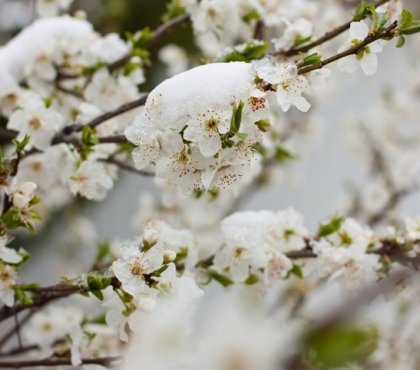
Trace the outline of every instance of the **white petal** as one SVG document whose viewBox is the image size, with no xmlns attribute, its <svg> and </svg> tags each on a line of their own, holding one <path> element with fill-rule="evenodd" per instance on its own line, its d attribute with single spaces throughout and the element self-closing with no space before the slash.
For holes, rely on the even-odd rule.
<svg viewBox="0 0 420 370">
<path fill-rule="evenodd" d="M 361 63 L 361 67 L 364 73 L 368 76 L 374 75 L 375 74 L 377 70 L 378 60 L 376 55 L 374 54 L 365 54 L 363 58 L 360 63 Z"/>
<path fill-rule="evenodd" d="M 340 60 L 338 63 L 338 67 L 341 71 L 349 73 L 352 73 L 356 71 L 358 67 L 359 63 L 355 56 L 353 55 L 351 56 L 350 56 Z"/>
<path fill-rule="evenodd" d="M 11 248 L 4 247 L 0 249 L 0 260 L 1 260 L 7 263 L 13 263 L 11 264 L 19 263 L 22 259 L 22 257 L 18 252 Z"/>
<path fill-rule="evenodd" d="M 214 156 L 217 152 L 221 149 L 222 145 L 220 137 L 218 133 L 210 135 L 208 135 L 201 138 L 200 137 L 199 144 L 199 148 L 202 155 L 207 158 Z"/>
<path fill-rule="evenodd" d="M 152 143 L 139 146 L 141 147 L 134 148 L 132 152 L 132 156 L 135 166 L 139 170 L 141 170 L 148 166 L 151 162 L 155 161 L 159 153 L 160 149 L 159 145 L 156 141 L 156 143 Z"/>
<path fill-rule="evenodd" d="M 296 96 L 298 97 L 293 98 L 293 104 L 296 108 L 302 112 L 306 112 L 310 109 L 311 105 L 305 98 L 301 96 Z"/>
<path fill-rule="evenodd" d="M 369 45 L 370 52 L 373 53 L 378 53 L 382 52 L 384 47 L 386 43 L 386 41 L 384 40 L 377 40 Z"/>
<path fill-rule="evenodd" d="M 240 260 L 240 261 L 235 260 L 235 261 L 230 267 L 230 273 L 234 281 L 238 282 L 242 282 L 244 281 L 248 278 L 249 274 L 249 268 L 248 263 L 249 262 Z"/>
<path fill-rule="evenodd" d="M 361 21 L 359 22 L 355 22 L 351 23 L 350 30 L 350 35 L 352 39 L 355 39 L 362 40 L 366 38 L 369 32 L 369 28 L 365 22 Z"/>
<path fill-rule="evenodd" d="M 203 136 L 203 131 L 201 127 L 197 124 L 192 123 L 188 125 L 183 134 L 183 136 L 185 140 L 193 142 L 197 142 L 202 134 Z"/>
</svg>

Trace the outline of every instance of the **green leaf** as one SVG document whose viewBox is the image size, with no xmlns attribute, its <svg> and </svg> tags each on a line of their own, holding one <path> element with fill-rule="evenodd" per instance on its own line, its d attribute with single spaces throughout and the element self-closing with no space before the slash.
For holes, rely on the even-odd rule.
<svg viewBox="0 0 420 370">
<path fill-rule="evenodd" d="M 177 263 L 181 262 L 187 258 L 189 251 L 187 247 L 181 247 L 178 252 L 176 256 L 176 258 L 174 262 Z"/>
<path fill-rule="evenodd" d="M 314 53 L 307 56 L 303 59 L 303 64 L 301 65 L 306 66 L 311 65 L 317 63 L 321 61 L 321 55 L 318 53 Z"/>
<path fill-rule="evenodd" d="M 222 286 L 227 287 L 231 285 L 233 285 L 233 281 L 229 278 L 226 276 L 219 273 L 214 270 L 210 269 L 208 269 L 208 273 L 211 278 L 221 284 Z"/>
<path fill-rule="evenodd" d="M 145 28 L 139 31 L 138 31 L 133 34 L 131 33 L 127 33 L 126 36 L 128 40 L 132 45 L 133 50 L 134 49 L 144 49 L 148 47 L 149 42 L 153 35 L 153 32 L 149 29 L 151 28 Z"/>
<path fill-rule="evenodd" d="M 301 266 L 294 264 L 292 268 L 289 273 L 289 277 L 291 275 L 295 275 L 297 277 L 301 279 L 303 279 L 303 272 Z"/>
<path fill-rule="evenodd" d="M 231 52 L 224 55 L 220 60 L 224 62 L 230 62 L 239 61 L 250 62 L 255 59 L 261 58 L 265 55 L 269 45 L 268 43 L 258 40 L 250 40 L 247 44 L 238 46 L 233 48 Z"/>
<path fill-rule="evenodd" d="M 84 67 L 82 73 L 86 76 L 93 76 L 93 74 L 102 68 L 106 67 L 107 65 L 108 64 L 104 61 L 99 61 L 93 65 Z"/>
<path fill-rule="evenodd" d="M 245 284 L 248 285 L 254 285 L 259 282 L 260 279 L 259 278 L 257 275 L 252 274 L 246 279 Z"/>
<path fill-rule="evenodd" d="M 23 305 L 31 305 L 33 302 L 31 298 L 18 286 L 15 286 L 14 288 L 16 296 L 16 301 L 22 304 Z"/>
<path fill-rule="evenodd" d="M 107 256 L 109 256 L 111 253 L 111 246 L 109 242 L 98 243 L 97 250 L 96 261 L 100 263 L 101 262 L 105 260 Z"/>
<path fill-rule="evenodd" d="M 255 123 L 259 130 L 263 132 L 267 132 L 270 127 L 271 127 L 271 123 L 270 120 L 266 119 L 263 119 L 256 122 Z"/>
<path fill-rule="evenodd" d="M 401 34 L 408 35 L 414 34 L 420 32 L 420 20 L 416 20 L 412 22 L 411 26 L 404 28 L 400 28 L 399 30 Z"/>
<path fill-rule="evenodd" d="M 231 119 L 230 132 L 231 132 L 237 135 L 239 132 L 241 124 L 243 107 L 244 107 L 244 104 L 241 100 L 238 105 L 233 107 L 232 115 Z"/>
<path fill-rule="evenodd" d="M 107 288 L 111 283 L 111 278 L 104 276 L 101 275 L 96 272 L 90 272 L 87 277 L 87 284 L 90 292 L 94 295 L 100 300 L 102 301 L 104 297 L 103 296 L 102 290 Z"/>
<path fill-rule="evenodd" d="M 30 140 L 30 136 L 29 135 L 25 135 L 25 137 L 21 140 L 20 141 L 17 139 L 13 139 L 12 142 L 15 145 L 16 149 L 17 152 L 21 152 L 24 151 L 25 147 L 29 144 Z"/>
<path fill-rule="evenodd" d="M 246 24 L 250 25 L 252 22 L 257 21 L 261 19 L 261 17 L 257 10 L 256 9 L 252 9 L 242 17 L 242 19 Z"/>
<path fill-rule="evenodd" d="M 414 20 L 414 17 L 412 13 L 406 9 L 403 9 L 401 13 L 400 23 L 399 24 L 399 28 L 402 29 L 407 28 L 411 26 Z"/>
<path fill-rule="evenodd" d="M 405 44 L 405 39 L 402 35 L 400 37 L 399 35 L 396 45 L 397 48 L 402 48 Z"/>
<path fill-rule="evenodd" d="M 294 41 L 294 46 L 295 48 L 310 42 L 312 40 L 312 36 L 305 37 L 299 36 L 297 36 Z"/>
<path fill-rule="evenodd" d="M 172 19 L 182 15 L 185 14 L 185 9 L 181 4 L 179 0 L 172 0 L 168 5 L 167 3 L 167 7 L 166 11 L 162 17 L 162 21 L 167 22 Z"/>
<path fill-rule="evenodd" d="M 82 131 L 81 145 L 80 152 L 81 158 L 82 160 L 86 160 L 90 153 L 94 152 L 94 148 L 99 142 L 96 136 L 96 130 L 88 125 L 84 125 Z"/>
<path fill-rule="evenodd" d="M 307 360 L 315 365 L 323 369 L 331 369 L 339 367 L 343 367 L 349 364 L 363 364 L 372 352 L 376 349 L 378 341 L 378 334 L 376 329 L 372 327 L 359 327 L 341 324 L 332 328 L 321 330 L 311 334 L 307 339 L 305 352 Z"/>
<path fill-rule="evenodd" d="M 338 231 L 340 228 L 344 220 L 341 216 L 335 216 L 327 223 L 321 224 L 319 227 L 318 232 L 318 236 L 321 237 L 325 237 L 334 233 Z"/>
<path fill-rule="evenodd" d="M 375 10 L 375 9 L 374 5 L 363 0 L 362 0 L 358 7 L 357 7 L 354 15 L 353 18 L 354 21 L 360 21 L 364 19 L 370 13 Z"/>
<path fill-rule="evenodd" d="M 288 150 L 285 148 L 281 146 L 277 146 L 275 150 L 275 157 L 278 161 L 282 163 L 288 160 L 291 160 L 296 158 L 296 155 L 292 153 Z"/>
</svg>

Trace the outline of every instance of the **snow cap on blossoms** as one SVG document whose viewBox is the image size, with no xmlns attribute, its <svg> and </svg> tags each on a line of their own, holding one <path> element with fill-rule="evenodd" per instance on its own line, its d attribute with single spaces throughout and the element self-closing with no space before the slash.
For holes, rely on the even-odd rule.
<svg viewBox="0 0 420 370">
<path fill-rule="evenodd" d="M 133 159 L 137 168 L 141 169 L 151 164 L 156 164 L 156 173 L 158 178 L 167 179 L 172 185 L 181 188 L 187 195 L 195 189 L 204 190 L 213 188 L 224 189 L 246 180 L 252 166 L 258 158 L 254 150 L 255 145 L 261 142 L 263 136 L 256 122 L 269 119 L 268 103 L 264 91 L 257 89 L 254 83 L 253 69 L 251 65 L 243 62 L 217 63 L 201 66 L 175 76 L 158 85 L 150 94 L 146 103 L 145 109 L 125 131 L 126 138 L 137 146 L 133 151 Z"/>
</svg>

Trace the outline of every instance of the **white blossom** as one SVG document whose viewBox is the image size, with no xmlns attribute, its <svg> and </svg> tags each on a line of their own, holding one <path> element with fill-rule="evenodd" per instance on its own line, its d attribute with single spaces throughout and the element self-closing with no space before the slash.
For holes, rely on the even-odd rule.
<svg viewBox="0 0 420 370">
<path fill-rule="evenodd" d="M 149 294 L 150 289 L 144 276 L 150 274 L 162 267 L 163 261 L 163 252 L 158 248 L 151 247 L 148 251 L 143 252 L 135 245 L 121 247 L 122 258 L 114 262 L 112 266 L 113 271 L 121 283 L 124 290 L 136 297 L 141 294 Z"/>
<path fill-rule="evenodd" d="M 292 105 L 303 112 L 307 112 L 309 110 L 310 106 L 309 102 L 301 95 L 309 90 L 309 85 L 306 77 L 298 74 L 298 70 L 296 65 L 291 63 L 278 63 L 271 59 L 264 59 L 254 63 L 255 70 L 259 78 L 273 86 L 276 91 L 277 100 L 283 111 L 288 111 Z"/>
<path fill-rule="evenodd" d="M 17 272 L 12 266 L 5 264 L 0 261 L 0 301 L 4 304 L 9 307 L 13 306 L 15 299 L 15 291 L 11 288 L 15 285 L 17 277 Z M 4 250 L 3 253 L 4 255 Z"/>
<path fill-rule="evenodd" d="M 338 68 L 343 71 L 350 73 L 354 72 L 358 69 L 359 65 L 364 73 L 369 76 L 376 73 L 378 61 L 376 54 L 382 52 L 385 41 L 383 40 L 377 40 L 364 47 L 356 54 L 339 60 L 338 63 Z M 351 23 L 349 39 L 347 41 L 338 51 L 342 52 L 349 48 L 361 44 L 369 34 L 369 26 L 363 21 Z"/>
<path fill-rule="evenodd" d="M 50 145 L 54 136 L 62 127 L 62 116 L 50 108 L 49 110 L 42 101 L 36 100 L 32 100 L 27 102 L 26 102 L 24 106 L 13 113 L 10 118 L 7 127 L 10 129 L 18 131 L 17 139 L 22 140 L 27 135 L 31 137 L 27 147 L 43 150 L 47 149 Z"/>
</svg>

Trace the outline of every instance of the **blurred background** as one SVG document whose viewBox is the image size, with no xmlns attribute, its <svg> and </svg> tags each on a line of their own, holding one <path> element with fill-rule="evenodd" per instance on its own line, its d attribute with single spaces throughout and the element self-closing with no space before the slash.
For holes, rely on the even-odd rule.
<svg viewBox="0 0 420 370">
<path fill-rule="evenodd" d="M 292 206 L 304 214 L 308 224 L 313 231 L 320 221 L 334 214 L 344 206 L 347 185 L 361 183 L 364 175 L 360 158 L 349 146 L 344 121 L 349 114 L 362 115 L 369 109 L 369 104 L 386 88 L 393 87 L 397 89 L 404 84 L 405 72 L 412 61 L 417 43 L 411 48 L 397 49 L 389 44 L 380 58 L 378 74 L 368 78 L 360 72 L 350 75 L 344 74 L 334 70 L 336 81 L 329 87 L 325 98 L 319 101 L 316 107 L 319 123 L 319 127 L 310 146 L 293 165 L 293 170 L 263 191 L 252 195 L 242 208 L 254 210 L 265 209 L 277 210 Z M 55 216 L 40 234 L 29 239 L 24 238 L 17 240 L 28 250 L 38 249 L 31 262 L 23 273 L 32 279 L 37 278 L 44 282 L 50 282 L 63 275 L 70 273 L 69 269 L 72 263 L 61 264 L 64 256 L 66 261 L 77 258 L 78 267 L 89 266 L 94 247 L 75 242 L 76 249 L 85 248 L 82 259 L 64 245 L 74 231 L 72 221 L 74 214 L 80 214 L 94 223 L 99 240 L 112 239 L 128 239 L 142 232 L 134 226 L 133 218 L 138 209 L 138 198 L 145 193 L 159 194 L 152 180 L 123 172 L 111 195 L 101 203 L 83 201 L 71 205 Z M 122 34 L 148 27 L 152 29 L 159 25 L 167 4 L 166 0 L 76 0 L 71 9 L 82 9 L 98 31 L 103 33 L 114 32 Z M 0 41 L 2 45 L 34 18 L 33 2 L 28 0 L 0 0 Z M 181 45 L 194 55 L 199 55 L 193 44 L 190 26 L 184 26 L 171 33 L 163 42 Z M 157 62 L 155 52 L 154 57 L 156 61 L 146 85 L 142 88 L 146 91 L 165 78 L 163 65 Z M 407 214 L 420 215 L 420 196 L 414 195 L 405 199 L 403 206 Z M 413 0 L 410 5 L 419 6 L 418 1 Z M 90 231 L 94 239 L 95 230 Z"/>
</svg>

